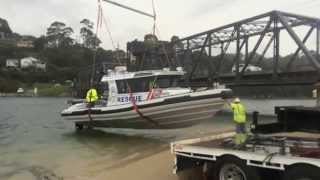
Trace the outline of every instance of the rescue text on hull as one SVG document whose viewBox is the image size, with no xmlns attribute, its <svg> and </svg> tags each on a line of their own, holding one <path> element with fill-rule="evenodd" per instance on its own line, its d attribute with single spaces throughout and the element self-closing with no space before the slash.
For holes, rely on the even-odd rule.
<svg viewBox="0 0 320 180">
<path fill-rule="evenodd" d="M 61 115 L 66 120 L 73 122 L 80 127 L 89 125 L 95 127 L 124 128 L 143 129 L 171 129 L 187 127 L 199 123 L 203 120 L 214 117 L 215 113 L 221 110 L 226 102 L 226 99 L 231 98 L 232 92 L 230 89 L 220 88 L 195 91 L 185 87 L 180 87 L 173 83 L 184 75 L 184 71 L 155 70 L 151 71 L 143 71 L 131 73 L 124 71 L 106 75 L 101 81 L 103 87 L 100 91 L 108 97 L 102 98 L 97 102 L 95 106 L 89 109 L 86 103 L 80 103 L 73 105 L 62 111 Z M 123 89 L 122 85 L 130 86 L 132 82 L 131 93 L 126 93 Z M 148 86 L 146 92 L 142 92 L 141 87 L 137 87 L 137 82 L 143 86 Z M 125 84 L 120 82 L 125 80 Z M 166 80 L 170 81 L 169 84 Z"/>
</svg>

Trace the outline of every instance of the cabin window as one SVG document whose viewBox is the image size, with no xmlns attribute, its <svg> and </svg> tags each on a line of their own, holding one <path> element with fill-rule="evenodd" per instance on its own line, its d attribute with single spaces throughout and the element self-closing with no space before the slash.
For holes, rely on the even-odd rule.
<svg viewBox="0 0 320 180">
<path fill-rule="evenodd" d="M 125 94 L 129 93 L 129 89 L 126 81 L 124 80 L 117 80 L 116 82 L 119 95 L 120 94 Z"/>
<path fill-rule="evenodd" d="M 126 94 L 130 93 L 129 89 L 130 89 L 132 93 L 144 92 L 148 92 L 151 88 L 151 87 L 158 88 L 160 88 L 179 87 L 179 81 L 181 80 L 181 76 L 159 76 L 157 77 L 148 77 L 138 78 L 123 80 L 117 80 L 116 82 L 119 94 Z"/>
<path fill-rule="evenodd" d="M 164 88 L 175 87 L 179 87 L 179 82 L 181 78 L 181 76 L 159 76 L 157 80 L 157 84 L 159 88 Z"/>
<path fill-rule="evenodd" d="M 123 94 L 130 93 L 129 90 L 129 88 L 130 87 L 132 93 L 143 92 L 147 92 L 149 91 L 152 84 L 155 80 L 155 77 L 145 77 L 143 78 L 137 78 L 125 80 L 120 80 L 116 81 L 117 86 L 118 88 L 118 92 L 119 94 Z M 129 86 L 128 88 L 128 84 Z"/>
<path fill-rule="evenodd" d="M 128 82 L 131 88 L 132 92 L 148 92 L 150 89 L 151 85 L 154 81 L 155 77 L 146 77 L 142 78 L 130 79 Z"/>
<path fill-rule="evenodd" d="M 103 98 L 108 98 L 109 94 L 109 86 L 108 82 L 101 82 L 99 85 L 98 91 L 100 95 L 101 94 Z"/>
</svg>

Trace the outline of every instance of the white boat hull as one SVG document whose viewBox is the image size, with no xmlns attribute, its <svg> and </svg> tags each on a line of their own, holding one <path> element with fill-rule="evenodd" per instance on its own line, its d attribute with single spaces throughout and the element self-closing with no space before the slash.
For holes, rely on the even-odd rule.
<svg viewBox="0 0 320 180">
<path fill-rule="evenodd" d="M 220 111 L 226 102 L 221 96 L 209 94 L 192 97 L 191 95 L 165 99 L 165 101 L 158 99 L 152 100 L 149 102 L 138 103 L 137 105 L 139 113 L 134 109 L 132 104 L 129 104 L 113 109 L 109 107 L 105 112 L 102 108 L 92 108 L 91 115 L 91 121 L 87 112 L 77 113 L 62 115 L 65 120 L 72 121 L 78 124 L 86 124 L 91 123 L 92 126 L 99 127 L 124 128 L 145 129 L 168 129 L 181 128 L 191 126 L 214 116 L 216 112 Z"/>
</svg>

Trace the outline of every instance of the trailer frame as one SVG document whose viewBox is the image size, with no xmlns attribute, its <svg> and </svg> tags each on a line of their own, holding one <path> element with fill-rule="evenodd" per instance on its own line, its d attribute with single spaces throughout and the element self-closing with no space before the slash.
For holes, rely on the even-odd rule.
<svg viewBox="0 0 320 180">
<path fill-rule="evenodd" d="M 252 151 L 232 148 L 218 147 L 212 147 L 203 145 L 203 144 L 221 140 L 231 139 L 235 134 L 234 132 L 229 132 L 217 133 L 210 136 L 178 141 L 171 143 L 171 152 L 175 155 L 174 166 L 174 173 L 177 174 L 186 170 L 194 168 L 202 169 L 202 173 L 207 175 L 212 173 L 212 171 L 217 171 L 214 165 L 226 158 L 231 158 L 236 159 L 244 163 L 246 167 L 255 169 L 258 171 L 265 171 L 274 172 L 281 175 L 281 178 L 290 172 L 292 173 L 293 169 L 305 168 L 306 169 L 310 168 L 319 171 L 315 173 L 320 173 L 320 136 L 317 138 L 295 137 L 289 137 L 284 135 L 274 134 L 274 131 L 268 131 L 271 133 L 266 135 L 256 134 L 252 134 L 251 137 L 261 139 L 261 144 L 255 148 L 251 143 L 245 145 L 254 150 Z M 292 148 L 298 143 L 303 144 L 303 147 L 312 148 L 316 150 L 316 157 L 302 156 L 291 153 Z M 277 129 L 276 133 L 286 133 L 288 134 L 295 130 L 290 125 L 290 121 L 285 121 L 287 125 Z M 255 122 L 252 127 L 254 132 L 260 132 L 262 127 L 270 127 L 264 124 L 259 125 Z M 277 117 L 283 118 L 283 113 L 286 114 L 286 109 L 291 112 L 296 108 L 288 107 L 283 107 L 282 106 L 280 116 Z M 264 140 L 270 138 L 275 138 L 280 139 L 278 143 L 273 144 L 266 140 Z M 300 108 L 299 106 L 298 111 L 301 112 L 301 109 L 306 109 L 309 113 L 311 108 Z M 276 151 L 264 152 L 263 151 L 269 148 Z M 284 145 L 282 147 L 281 138 L 283 138 Z M 275 112 L 280 112 L 278 106 Z M 282 118 L 280 122 L 284 122 Z"/>
</svg>

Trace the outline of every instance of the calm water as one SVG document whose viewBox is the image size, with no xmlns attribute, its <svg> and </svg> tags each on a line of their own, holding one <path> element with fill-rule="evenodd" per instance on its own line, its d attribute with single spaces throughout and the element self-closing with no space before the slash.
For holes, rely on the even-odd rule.
<svg viewBox="0 0 320 180">
<path fill-rule="evenodd" d="M 13 177 L 29 175 L 40 178 L 45 174 L 54 178 L 61 177 L 65 179 L 76 179 L 80 177 L 90 177 L 91 175 L 109 167 L 116 162 L 136 157 L 144 153 L 150 153 L 158 151 L 166 147 L 170 141 L 183 138 L 199 136 L 219 130 L 233 128 L 230 119 L 231 115 L 221 115 L 196 126 L 184 129 L 172 130 L 152 130 L 100 129 L 75 133 L 73 124 L 60 119 L 59 113 L 65 106 L 66 98 L 0 98 L 0 179 L 9 179 Z M 265 114 L 273 114 L 273 105 L 299 105 L 314 106 L 314 100 L 242 100 L 249 111 L 260 110 Z"/>
</svg>

